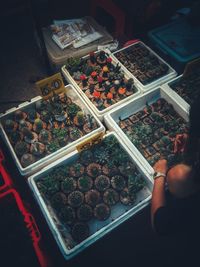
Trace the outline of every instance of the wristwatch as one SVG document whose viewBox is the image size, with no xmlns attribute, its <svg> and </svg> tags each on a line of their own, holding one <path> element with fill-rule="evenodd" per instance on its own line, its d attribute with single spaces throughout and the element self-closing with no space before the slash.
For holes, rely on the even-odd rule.
<svg viewBox="0 0 200 267">
<path fill-rule="evenodd" d="M 153 177 L 154 180 L 160 177 L 162 177 L 166 178 L 166 174 L 161 172 L 154 172 Z"/>
</svg>

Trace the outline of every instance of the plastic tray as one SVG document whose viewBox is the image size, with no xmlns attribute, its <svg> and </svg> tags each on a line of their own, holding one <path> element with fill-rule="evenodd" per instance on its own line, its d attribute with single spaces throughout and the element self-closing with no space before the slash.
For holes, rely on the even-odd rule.
<svg viewBox="0 0 200 267">
<path fill-rule="evenodd" d="M 190 106 L 177 92 L 172 89 L 170 85 L 179 81 L 183 75 L 181 75 L 179 76 L 174 79 L 173 79 L 169 82 L 162 85 L 162 89 L 163 87 L 164 89 L 169 91 L 173 97 L 175 97 L 184 108 L 185 109 L 186 109 L 188 113 L 190 109 Z"/>
<path fill-rule="evenodd" d="M 178 62 L 184 64 L 200 56 L 200 51 L 199 47 L 200 43 L 200 27 L 195 27 L 188 22 L 186 18 L 179 18 L 172 22 L 161 27 L 157 28 L 153 30 L 148 33 L 149 37 L 156 45 L 160 50 L 164 50 L 167 54 L 174 58 Z"/>
<path fill-rule="evenodd" d="M 136 81 L 136 85 L 138 85 L 138 87 L 142 89 L 143 92 L 147 92 L 146 91 L 157 87 L 173 78 L 177 75 L 176 71 L 167 63 L 157 54 L 149 47 L 142 42 L 140 41 L 139 41 L 135 43 L 119 50 L 113 53 L 113 57 L 120 62 L 120 63 L 130 76 L 131 75 Z M 138 44 L 141 44 L 151 52 L 151 54 L 155 55 L 159 60 L 159 61 L 163 63 L 169 67 L 169 69 L 167 74 L 153 81 L 146 85 L 143 85 L 121 62 L 117 59 L 116 54 L 121 51 L 126 50 Z"/>
<path fill-rule="evenodd" d="M 137 91 L 133 94 L 108 107 L 101 111 L 100 112 L 97 108 L 89 99 L 81 89 L 73 78 L 68 71 L 64 65 L 62 68 L 62 72 L 67 81 L 73 85 L 77 90 L 78 92 L 84 99 L 91 108 L 95 113 L 100 120 L 102 121 L 105 114 L 114 108 L 126 102 L 130 99 L 132 99 L 138 96 L 141 92 L 137 85 L 137 84 L 134 83 L 135 86 Z M 111 57 L 113 61 L 112 62 L 115 66 L 119 61 L 115 58 L 114 58 L 109 50 L 105 49 L 104 51 L 109 54 L 109 57 Z M 122 66 L 122 70 L 127 78 L 132 78 L 132 75 L 128 73 L 126 69 L 123 67 Z M 86 59 L 90 56 L 88 55 L 82 58 Z M 94 52 L 97 53 L 99 53 L 99 51 Z M 134 80 L 135 82 L 135 77 Z"/>
<path fill-rule="evenodd" d="M 90 25 L 94 27 L 94 29 L 102 34 L 101 38 L 78 49 L 71 47 L 63 49 L 65 50 L 60 49 L 57 45 L 53 40 L 52 37 L 52 33 L 50 29 L 48 28 L 44 28 L 42 29 L 45 43 L 47 50 L 48 56 L 53 67 L 57 69 L 63 65 L 69 57 L 80 57 L 84 56 L 90 52 L 93 51 L 97 50 L 98 45 L 103 45 L 113 41 L 113 37 L 101 26 L 91 17 L 85 17 L 90 24 Z"/>
<path fill-rule="evenodd" d="M 0 202 L 4 201 L 6 205 L 11 205 L 16 208 L 17 208 L 17 212 L 21 214 L 22 216 L 22 220 L 23 224 L 21 226 L 21 221 L 20 224 L 20 228 L 23 225 L 27 232 L 27 235 L 29 235 L 34 249 L 36 255 L 41 267 L 45 267 L 47 266 L 46 261 L 39 246 L 41 236 L 36 223 L 33 217 L 26 209 L 21 198 L 15 189 L 10 189 L 5 192 L 0 194 Z"/>
<path fill-rule="evenodd" d="M 143 167 L 139 163 L 135 157 L 128 151 L 126 147 L 115 133 L 111 133 L 107 134 L 103 137 L 106 137 L 110 135 L 114 135 L 117 139 L 120 145 L 127 153 L 131 157 L 131 161 L 135 163 L 139 171 L 146 180 L 146 184 L 145 188 L 138 193 L 138 196 L 134 207 L 123 206 L 122 204 L 116 205 L 113 209 L 110 217 L 106 221 L 100 222 L 95 222 L 93 225 L 93 234 L 83 241 L 74 247 L 70 249 L 68 247 L 61 235 L 61 232 L 63 228 L 51 207 L 45 202 L 37 187 L 36 182 L 42 177 L 50 171 L 56 166 L 60 166 L 69 163 L 78 157 L 78 151 L 75 151 L 52 164 L 42 170 L 42 171 L 28 178 L 29 186 L 30 186 L 39 205 L 43 213 L 55 239 L 64 257 L 68 260 L 99 239 L 126 220 L 135 214 L 140 210 L 146 206 L 149 202 L 151 198 L 152 184 L 152 179 Z M 123 214 L 119 216 L 119 212 L 123 212 Z"/>
<path fill-rule="evenodd" d="M 97 123 L 98 127 L 98 128 L 91 132 L 72 142 L 61 148 L 55 152 L 35 162 L 27 167 L 23 168 L 15 152 L 1 123 L 4 120 L 17 110 L 22 109 L 26 110 L 25 109 L 35 105 L 36 102 L 41 100 L 43 98 L 39 96 L 32 99 L 28 102 L 25 102 L 21 104 L 17 107 L 10 109 L 0 116 L 0 128 L 2 136 L 10 151 L 17 167 L 22 175 L 26 176 L 31 174 L 37 171 L 46 165 L 58 158 L 75 149 L 76 145 L 80 142 L 98 133 L 106 131 L 105 130 L 105 128 L 95 115 L 85 103 L 76 91 L 72 85 L 68 85 L 64 88 L 66 88 L 66 92 L 67 94 L 73 101 L 74 102 L 79 105 L 86 114 L 91 114 L 95 119 Z"/>
<path fill-rule="evenodd" d="M 120 116 L 122 120 L 139 111 L 145 106 L 147 102 L 151 104 L 161 97 L 165 99 L 167 102 L 172 104 L 175 110 L 184 120 L 188 121 L 188 111 L 182 107 L 181 103 L 171 95 L 169 91 L 162 88 L 156 88 L 146 93 L 142 96 L 132 101 L 130 101 L 119 108 L 114 110 L 105 116 L 105 123 L 110 131 L 111 130 L 112 130 L 116 132 L 124 143 L 126 144 L 127 148 L 130 152 L 132 155 L 136 155 L 137 158 L 151 176 L 153 175 L 154 171 L 152 167 L 136 147 L 130 140 L 120 127 L 118 126 L 119 118 Z"/>
</svg>

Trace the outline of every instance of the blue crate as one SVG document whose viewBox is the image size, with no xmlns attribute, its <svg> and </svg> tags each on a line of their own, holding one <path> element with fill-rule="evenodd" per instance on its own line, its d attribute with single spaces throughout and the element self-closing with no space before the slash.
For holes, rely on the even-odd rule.
<svg viewBox="0 0 200 267">
<path fill-rule="evenodd" d="M 150 39 L 157 48 L 169 56 L 176 65 L 177 63 L 180 68 L 180 64 L 183 67 L 186 63 L 200 56 L 200 26 L 196 26 L 190 25 L 185 17 L 184 18 L 180 18 L 168 24 L 161 27 L 155 29 L 149 32 L 148 35 Z"/>
</svg>

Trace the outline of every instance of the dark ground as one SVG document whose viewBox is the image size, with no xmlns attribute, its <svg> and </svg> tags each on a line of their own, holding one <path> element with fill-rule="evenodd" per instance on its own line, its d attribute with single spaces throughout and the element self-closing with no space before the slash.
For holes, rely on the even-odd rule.
<svg viewBox="0 0 200 267">
<path fill-rule="evenodd" d="M 194 266 L 191 262 L 187 262 L 186 255 L 190 244 L 186 245 L 188 241 L 183 237 L 158 237 L 152 230 L 150 223 L 150 206 L 147 207 L 113 231 L 68 262 L 64 261 L 41 213 L 30 192 L 27 184 L 15 168 L 14 163 L 10 155 L 5 146 L 1 140 L 1 145 L 6 157 L 6 165 L 11 174 L 17 188 L 33 213 L 38 224 L 42 237 L 42 247 L 49 260 L 49 266 L 58 267 L 66 266 L 73 267 L 78 267 L 85 266 L 89 267 L 104 266 L 137 266 L 141 267 L 146 266 L 159 266 L 163 267 L 176 266 Z M 3 18 L 4 22 L 4 30 L 1 39 L 1 77 L 0 110 L 1 112 L 33 97 L 39 94 L 33 82 L 39 77 L 46 77 L 48 72 L 44 63 L 44 59 L 41 55 L 35 40 L 33 23 L 29 10 L 23 10 L 15 15 Z M 10 257 L 12 251 L 6 252 L 0 247 L 0 259 L 2 253 L 10 258 L 10 261 L 0 263 L 1 267 L 16 267 L 14 258 Z M 26 263 L 26 267 L 37 267 L 32 263 L 34 262 L 30 257 L 30 261 Z"/>
</svg>

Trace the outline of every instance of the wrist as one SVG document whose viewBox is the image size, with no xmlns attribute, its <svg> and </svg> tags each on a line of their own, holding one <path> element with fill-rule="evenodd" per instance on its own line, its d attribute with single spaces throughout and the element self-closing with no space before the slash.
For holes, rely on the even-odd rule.
<svg viewBox="0 0 200 267">
<path fill-rule="evenodd" d="M 164 178 L 165 180 L 166 176 L 166 173 L 157 171 L 155 171 L 153 175 L 153 179 L 156 180 L 157 179 Z"/>
</svg>

